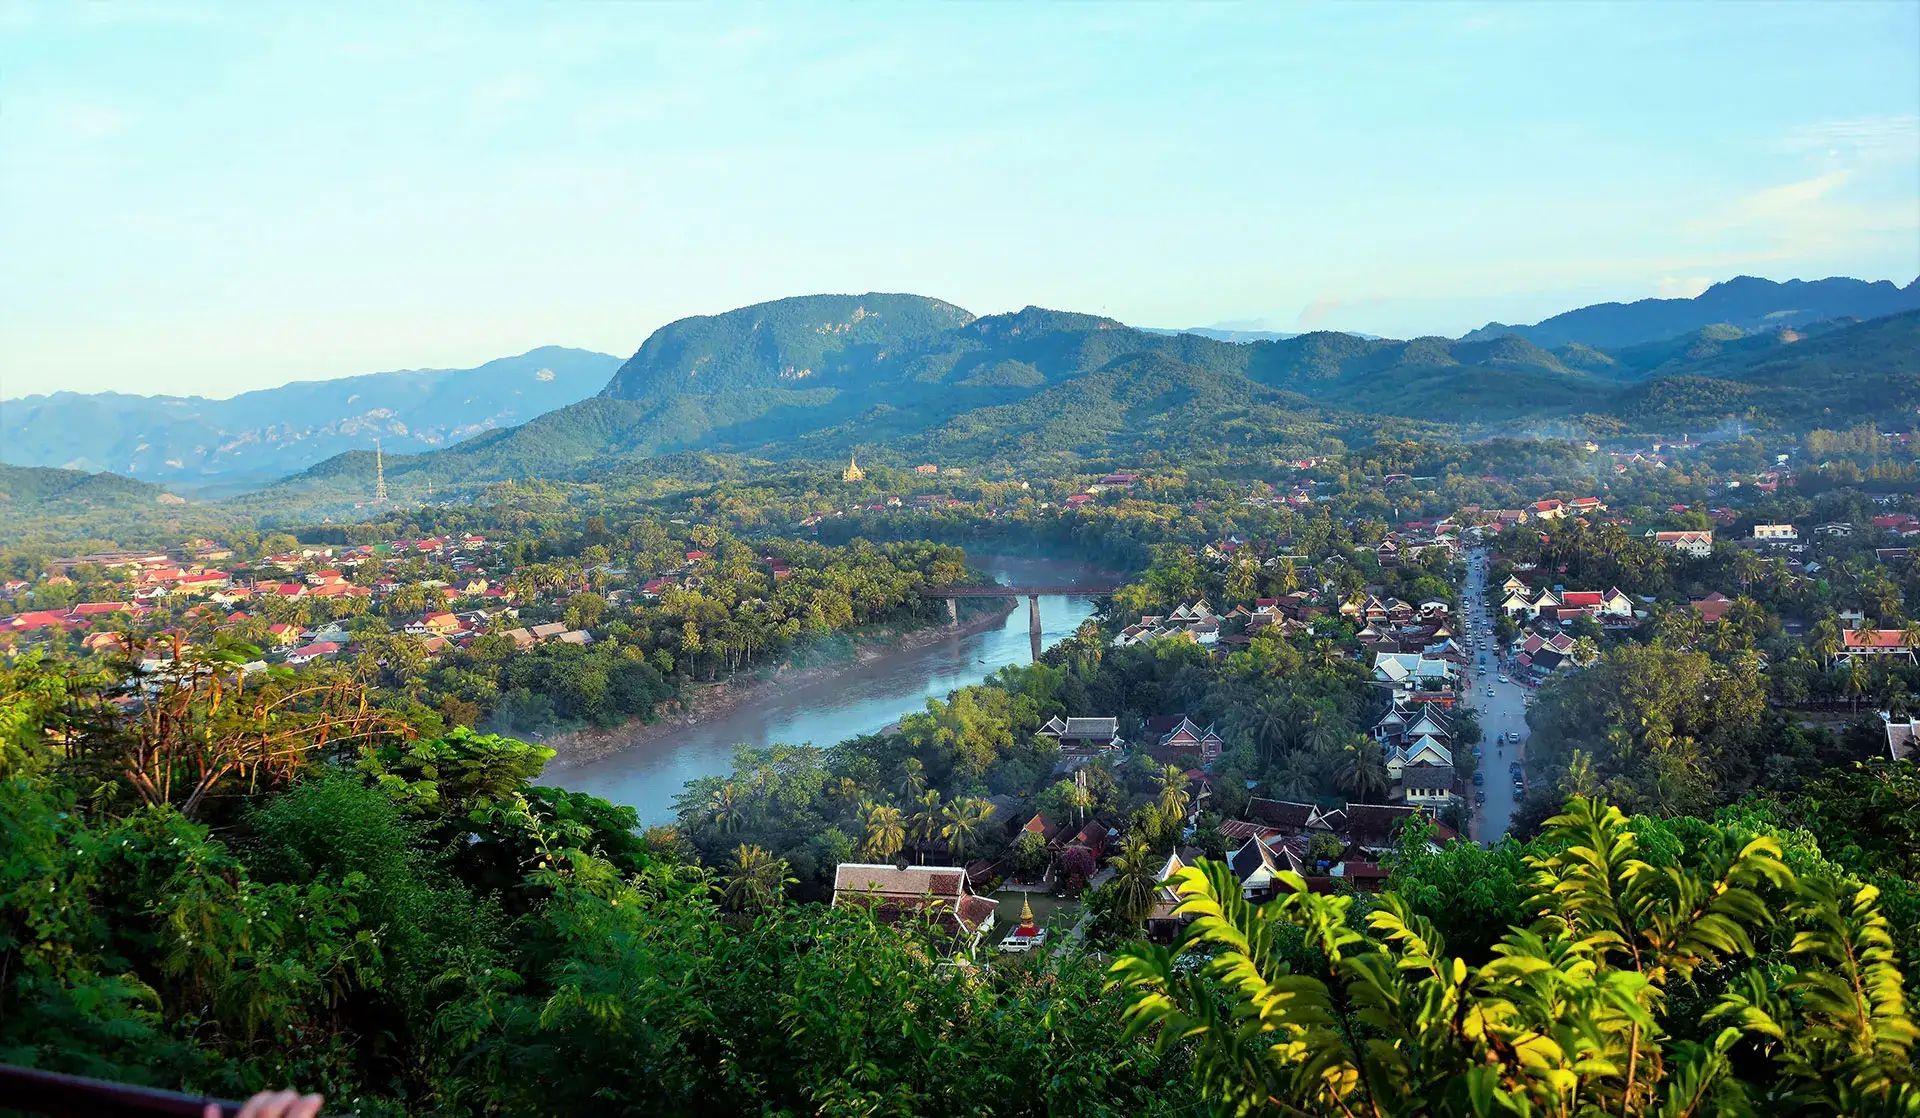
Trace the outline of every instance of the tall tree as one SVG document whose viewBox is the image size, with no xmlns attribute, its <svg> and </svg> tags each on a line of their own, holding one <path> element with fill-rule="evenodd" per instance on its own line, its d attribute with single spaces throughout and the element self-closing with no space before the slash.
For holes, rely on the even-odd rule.
<svg viewBox="0 0 1920 1118">
<path fill-rule="evenodd" d="M 1129 927 L 1138 927 L 1151 909 L 1157 885 L 1156 876 L 1160 864 L 1143 836 L 1130 835 L 1115 855 L 1109 858 L 1109 864 L 1115 872 L 1108 888 L 1112 891 L 1113 911 L 1116 917 Z"/>
<path fill-rule="evenodd" d="M 977 797 L 965 797 L 949 802 L 945 810 L 945 820 L 941 833 L 948 845 L 949 852 L 955 864 L 964 866 L 968 854 L 978 840 L 993 812 L 992 806 L 987 800 Z"/>
<path fill-rule="evenodd" d="M 902 848 L 907 839 L 902 811 L 892 805 L 868 803 L 863 811 L 864 837 L 861 848 L 862 856 L 872 861 L 890 861 Z"/>
<path fill-rule="evenodd" d="M 778 904 L 785 886 L 795 882 L 788 874 L 788 865 L 785 860 L 775 858 L 758 846 L 742 844 L 734 851 L 732 863 L 725 874 L 723 895 L 728 907 L 737 912 L 762 912 L 773 908 Z"/>
</svg>

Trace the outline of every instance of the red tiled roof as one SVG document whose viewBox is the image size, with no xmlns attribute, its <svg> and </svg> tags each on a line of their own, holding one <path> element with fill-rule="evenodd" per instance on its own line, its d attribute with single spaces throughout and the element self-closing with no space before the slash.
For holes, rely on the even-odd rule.
<svg viewBox="0 0 1920 1118">
<path fill-rule="evenodd" d="M 1843 630 L 1843 647 L 1850 649 L 1900 649 L 1910 647 L 1905 630 L 1899 629 Z"/>
</svg>

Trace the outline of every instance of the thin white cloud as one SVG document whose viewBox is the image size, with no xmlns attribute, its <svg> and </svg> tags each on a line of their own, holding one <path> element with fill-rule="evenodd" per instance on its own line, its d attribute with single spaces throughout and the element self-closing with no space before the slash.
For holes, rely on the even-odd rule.
<svg viewBox="0 0 1920 1118">
<path fill-rule="evenodd" d="M 1834 170 L 1806 179 L 1780 184 L 1743 195 L 1717 207 L 1713 213 L 1688 222 L 1687 231 L 1696 234 L 1755 229 L 1782 232 L 1807 229 L 1829 223 L 1834 214 L 1834 208 L 1826 203 L 1828 196 L 1846 185 L 1855 175 L 1851 170 Z"/>
<path fill-rule="evenodd" d="M 1801 154 L 1819 158 L 1842 159 L 1858 163 L 1880 163 L 1890 161 L 1920 162 L 1920 115 L 1894 115 L 1815 123 L 1795 127 L 1776 143 L 1776 149 L 1786 154 Z"/>
</svg>

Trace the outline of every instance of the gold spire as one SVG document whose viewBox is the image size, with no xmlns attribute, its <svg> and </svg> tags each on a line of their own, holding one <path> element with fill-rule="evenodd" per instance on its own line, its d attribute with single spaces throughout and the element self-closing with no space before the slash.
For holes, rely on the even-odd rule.
<svg viewBox="0 0 1920 1118">
<path fill-rule="evenodd" d="M 1034 916 L 1031 910 L 1030 899 L 1023 899 L 1023 910 L 1021 916 L 1021 926 L 1030 926 L 1034 924 Z"/>
<path fill-rule="evenodd" d="M 850 453 L 849 465 L 843 472 L 843 482 L 853 483 L 863 480 L 865 476 L 864 472 L 858 466 L 854 456 Z"/>
</svg>

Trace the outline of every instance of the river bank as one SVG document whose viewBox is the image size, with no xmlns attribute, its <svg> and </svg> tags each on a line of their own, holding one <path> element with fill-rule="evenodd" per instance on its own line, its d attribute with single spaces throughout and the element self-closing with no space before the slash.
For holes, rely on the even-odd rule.
<svg viewBox="0 0 1920 1118">
<path fill-rule="evenodd" d="M 570 769 L 616 756 L 728 716 L 743 707 L 766 700 L 776 694 L 828 682 L 881 659 L 922 649 L 949 639 L 984 633 L 1002 626 L 1018 605 L 1008 604 L 985 610 L 958 624 L 938 623 L 895 634 L 883 632 L 854 637 L 852 655 L 836 662 L 803 667 L 763 669 L 711 683 L 693 684 L 674 708 L 652 722 L 635 719 L 619 726 L 527 735 L 532 740 L 556 751 L 543 772 L 543 778 L 565 775 Z"/>
</svg>

